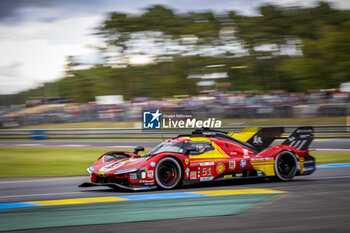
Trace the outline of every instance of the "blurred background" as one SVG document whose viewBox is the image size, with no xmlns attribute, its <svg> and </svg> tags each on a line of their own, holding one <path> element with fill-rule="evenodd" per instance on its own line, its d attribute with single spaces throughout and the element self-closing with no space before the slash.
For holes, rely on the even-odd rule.
<svg viewBox="0 0 350 233">
<path fill-rule="evenodd" d="M 350 114 L 350 0 L 222 0 L 0 0 L 0 214 L 0 231 L 46 227 L 71 226 L 67 228 L 35 229 L 29 232 L 115 232 L 117 228 L 121 232 L 163 232 L 165 228 L 180 232 L 229 232 L 233 230 L 245 232 L 292 232 L 300 231 L 317 232 L 343 232 L 350 227 L 350 169 Z M 163 199 L 140 208 L 129 207 L 131 203 L 115 205 L 107 199 L 131 193 L 101 188 L 82 190 L 77 185 L 89 180 L 87 169 L 101 155 L 109 151 L 134 151 L 135 146 L 145 146 L 144 155 L 163 140 L 192 131 L 187 129 L 142 130 L 141 114 L 144 109 L 160 109 L 161 113 L 190 115 L 198 119 L 214 118 L 222 121 L 222 130 L 237 132 L 247 126 L 285 126 L 284 137 L 293 132 L 297 126 L 314 125 L 315 139 L 310 147 L 319 167 L 313 175 L 283 184 L 261 180 L 231 181 L 176 190 L 181 192 L 220 189 L 252 189 L 264 196 L 267 187 L 290 192 L 255 208 L 249 207 L 250 200 L 258 200 L 253 194 L 241 199 L 227 195 L 214 204 L 203 204 L 206 199 L 196 201 L 188 200 L 184 206 L 197 212 L 223 214 L 220 207 L 231 203 L 246 213 L 241 215 L 188 219 L 189 215 L 177 220 L 120 224 L 105 224 L 120 221 L 130 221 L 129 216 L 150 216 L 160 210 L 161 219 L 173 212 L 189 212 L 176 201 L 173 209 Z M 66 199 L 73 205 L 16 209 L 37 201 Z M 99 197 L 109 202 L 101 205 L 80 204 Z M 196 203 L 208 210 L 198 209 Z M 122 206 L 133 212 L 124 212 Z M 82 224 L 100 224 L 88 227 Z M 283 142 L 275 140 L 273 146 Z"/>
<path fill-rule="evenodd" d="M 319 2 L 315 1 L 266 1 L 262 0 L 238 1 L 160 1 L 135 1 L 126 4 L 119 1 L 28 1 L 14 0 L 0 3 L 0 81 L 0 127 L 4 129 L 13 128 L 141 128 L 141 111 L 145 108 L 158 108 L 168 113 L 191 114 L 198 119 L 212 117 L 223 120 L 223 126 L 268 125 L 323 125 L 346 124 L 350 96 L 350 4 L 346 1 Z"/>
</svg>

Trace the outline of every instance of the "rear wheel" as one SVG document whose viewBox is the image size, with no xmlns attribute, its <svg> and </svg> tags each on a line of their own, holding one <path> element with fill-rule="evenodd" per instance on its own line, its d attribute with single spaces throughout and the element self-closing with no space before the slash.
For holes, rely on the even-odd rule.
<svg viewBox="0 0 350 233">
<path fill-rule="evenodd" d="M 275 160 L 274 167 L 275 173 L 278 180 L 284 181 L 288 181 L 293 179 L 297 171 L 297 161 L 296 157 L 292 152 L 288 151 L 282 151 L 282 152 L 278 154 Z"/>
<path fill-rule="evenodd" d="M 174 188 L 180 184 L 182 177 L 182 170 L 180 165 L 176 159 L 170 157 L 166 157 L 162 159 L 158 162 L 158 163 L 155 170 L 155 180 L 157 184 L 160 188 L 166 189 L 170 189 Z"/>
</svg>

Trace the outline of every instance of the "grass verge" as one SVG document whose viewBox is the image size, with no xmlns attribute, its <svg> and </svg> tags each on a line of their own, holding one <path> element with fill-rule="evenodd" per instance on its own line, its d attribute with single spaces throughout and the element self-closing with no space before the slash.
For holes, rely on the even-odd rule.
<svg viewBox="0 0 350 233">
<path fill-rule="evenodd" d="M 322 152 L 310 152 L 310 155 L 314 156 L 316 159 L 316 164 L 323 164 L 340 163 L 349 163 L 350 161 L 350 152 L 339 152 L 334 153 Z"/>
<path fill-rule="evenodd" d="M 108 151 L 103 149 L 59 149 L 37 148 L 0 148 L 0 177 L 36 177 L 65 176 L 88 175 L 86 168 L 92 165 L 92 164 L 99 156 Z M 312 152 L 311 154 L 316 157 L 317 164 L 350 162 L 350 153 L 326 153 Z"/>
</svg>

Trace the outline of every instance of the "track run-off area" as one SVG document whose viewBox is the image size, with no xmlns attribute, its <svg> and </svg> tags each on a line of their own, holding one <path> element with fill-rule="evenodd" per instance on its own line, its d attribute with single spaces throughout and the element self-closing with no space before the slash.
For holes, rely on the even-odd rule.
<svg viewBox="0 0 350 233">
<path fill-rule="evenodd" d="M 104 187 L 80 188 L 77 185 L 89 180 L 89 176 L 40 178 L 0 178 L 0 231 L 33 232 L 188 232 L 294 232 L 298 231 L 317 232 L 347 232 L 350 228 L 350 167 L 349 163 L 328 165 L 318 165 L 317 169 L 313 175 L 297 177 L 291 182 L 274 182 L 267 179 L 251 179 L 204 183 L 183 187 L 170 191 L 158 190 L 139 192 L 123 190 L 115 190 Z M 2 141 L 0 144 L 12 147 L 41 147 L 33 144 L 41 144 L 52 147 L 62 146 L 77 147 L 81 145 L 85 148 L 91 147 L 130 146 L 142 145 L 146 147 L 153 147 L 159 141 L 136 141 L 132 142 L 120 141 L 72 141 L 68 142 L 56 141 Z M 314 149 L 327 150 L 350 150 L 350 140 L 316 140 L 310 147 Z"/>
<path fill-rule="evenodd" d="M 341 232 L 345 229 L 349 229 L 350 225 L 347 220 L 350 216 L 350 164 L 334 166 L 321 166 L 312 176 L 296 177 L 292 182 L 273 182 L 266 180 L 251 179 L 211 183 L 185 187 L 170 191 L 159 190 L 144 192 L 136 192 L 112 189 L 101 187 L 83 189 L 77 187 L 81 182 L 86 181 L 87 177 L 48 178 L 24 179 L 1 179 L 0 184 L 0 227 L 1 231 L 32 229 L 24 232 L 71 232 L 79 230 L 86 232 L 113 232 L 114 228 L 121 232 L 149 232 L 160 231 L 166 227 L 170 227 L 168 232 L 212 232 L 217 228 L 216 232 L 226 232 L 233 228 L 245 232 L 255 232 L 257 226 L 263 232 L 290 232 L 303 229 L 314 232 L 327 228 L 332 232 Z"/>
</svg>

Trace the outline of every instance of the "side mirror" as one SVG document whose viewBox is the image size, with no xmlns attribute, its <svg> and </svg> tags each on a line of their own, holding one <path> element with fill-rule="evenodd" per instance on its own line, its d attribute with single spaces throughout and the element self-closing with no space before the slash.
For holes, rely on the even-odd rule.
<svg viewBox="0 0 350 233">
<path fill-rule="evenodd" d="M 139 151 L 144 151 L 145 150 L 143 146 L 139 146 L 135 147 L 133 154 L 138 154 Z"/>
</svg>

